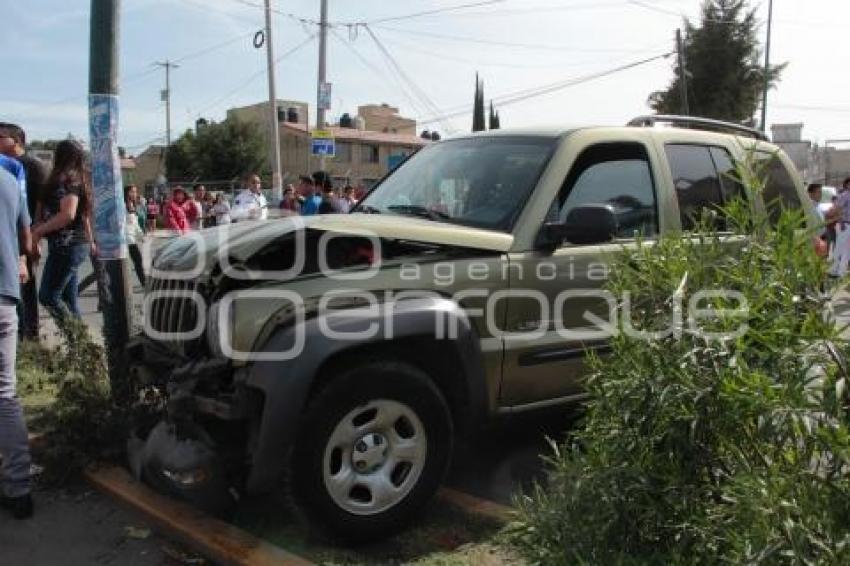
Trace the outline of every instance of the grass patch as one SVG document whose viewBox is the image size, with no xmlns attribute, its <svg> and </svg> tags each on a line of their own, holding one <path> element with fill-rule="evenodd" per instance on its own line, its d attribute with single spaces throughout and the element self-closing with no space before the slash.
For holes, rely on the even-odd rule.
<svg viewBox="0 0 850 566">
<path fill-rule="evenodd" d="M 52 367 L 50 350 L 33 341 L 19 342 L 16 368 L 17 380 L 17 391 L 26 416 L 28 427 L 32 432 L 40 431 L 45 415 L 56 400 L 59 388 L 55 373 Z"/>
<path fill-rule="evenodd" d="M 284 504 L 257 503 L 244 505 L 238 509 L 233 522 L 239 527 L 288 550 L 320 564 L 333 565 L 355 564 L 372 565 L 416 564 L 421 566 L 488 565 L 506 565 L 525 564 L 508 548 L 500 543 L 500 534 L 504 524 L 494 520 L 471 515 L 451 505 L 436 501 L 427 508 L 420 521 L 408 530 L 382 541 L 355 547 L 347 547 L 335 543 L 298 520 Z"/>
</svg>

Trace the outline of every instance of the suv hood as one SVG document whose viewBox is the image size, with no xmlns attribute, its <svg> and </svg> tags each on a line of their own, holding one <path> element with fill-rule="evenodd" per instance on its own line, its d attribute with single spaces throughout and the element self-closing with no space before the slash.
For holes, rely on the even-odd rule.
<svg viewBox="0 0 850 566">
<path fill-rule="evenodd" d="M 166 244 L 156 257 L 155 266 L 159 269 L 191 270 L 197 263 L 199 254 L 210 260 L 226 245 L 228 256 L 237 261 L 245 261 L 275 239 L 298 230 L 313 230 L 341 234 L 347 234 L 446 245 L 504 253 L 510 250 L 513 243 L 513 236 L 509 234 L 405 216 L 355 213 L 301 217 L 295 216 L 272 220 L 243 222 L 207 229 L 178 238 Z"/>
</svg>

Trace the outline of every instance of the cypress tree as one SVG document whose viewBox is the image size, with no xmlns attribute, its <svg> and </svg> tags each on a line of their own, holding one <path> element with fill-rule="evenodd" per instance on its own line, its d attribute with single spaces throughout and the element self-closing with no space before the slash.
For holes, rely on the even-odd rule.
<svg viewBox="0 0 850 566">
<path fill-rule="evenodd" d="M 486 130 L 483 87 L 483 82 L 479 80 L 478 74 L 476 72 L 476 85 L 474 102 L 472 131 L 475 132 Z"/>
</svg>

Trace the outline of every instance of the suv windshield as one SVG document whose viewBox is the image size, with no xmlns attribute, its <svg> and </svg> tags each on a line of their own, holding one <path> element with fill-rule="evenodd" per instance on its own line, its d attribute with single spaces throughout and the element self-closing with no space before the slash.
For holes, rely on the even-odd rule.
<svg viewBox="0 0 850 566">
<path fill-rule="evenodd" d="M 407 215 L 501 231 L 509 231 L 546 165 L 557 142 L 556 138 L 518 137 L 483 137 L 446 141 L 427 147 L 404 163 L 371 192 L 353 212 Z"/>
</svg>

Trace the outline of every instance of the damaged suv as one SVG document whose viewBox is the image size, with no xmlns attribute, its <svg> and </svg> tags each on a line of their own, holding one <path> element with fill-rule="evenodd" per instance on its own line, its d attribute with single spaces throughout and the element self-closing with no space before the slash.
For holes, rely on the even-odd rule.
<svg viewBox="0 0 850 566">
<path fill-rule="evenodd" d="M 171 241 L 156 257 L 145 300 L 145 332 L 129 345 L 133 373 L 140 382 L 167 388 L 166 414 L 137 440 L 131 458 L 137 473 L 159 488 L 208 508 L 224 507 L 237 493 L 258 494 L 286 487 L 308 516 L 341 537 L 358 540 L 383 536 L 405 525 L 435 492 L 447 473 L 455 440 L 496 416 L 581 401 L 585 352 L 607 348 L 607 328 L 593 321 L 608 320 L 618 306 L 603 290 L 609 254 L 642 240 L 694 230 L 696 218 L 739 195 L 765 207 L 800 207 L 805 200 L 802 183 L 787 157 L 756 132 L 736 125 L 672 117 L 640 118 L 626 127 L 539 131 L 497 131 L 431 143 L 384 178 L 350 214 L 247 222 L 207 230 Z M 754 151 L 768 162 L 769 182 L 762 196 L 747 194 L 731 173 L 745 151 Z M 653 127 L 663 120 L 682 127 Z"/>
</svg>

